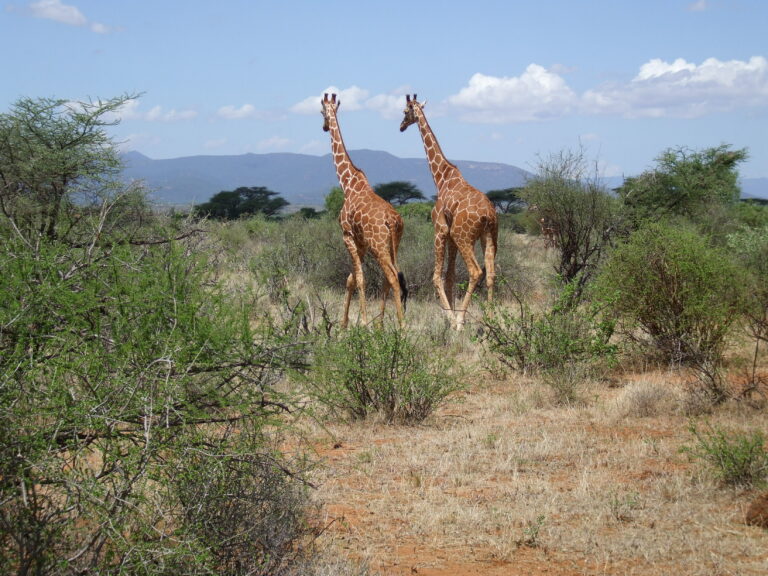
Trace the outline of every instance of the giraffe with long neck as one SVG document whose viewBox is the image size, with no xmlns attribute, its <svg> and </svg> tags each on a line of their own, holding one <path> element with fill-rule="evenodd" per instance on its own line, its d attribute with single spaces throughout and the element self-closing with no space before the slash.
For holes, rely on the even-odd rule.
<svg viewBox="0 0 768 576">
<path fill-rule="evenodd" d="M 404 276 L 397 267 L 397 252 L 404 228 L 402 217 L 389 203 L 374 193 L 364 172 L 353 164 L 345 147 L 337 119 L 337 113 L 340 103 L 332 93 L 330 100 L 326 93 L 322 101 L 323 130 L 330 133 L 332 154 L 338 178 L 344 194 L 344 200 L 339 219 L 345 245 L 352 259 L 353 269 L 347 279 L 342 328 L 347 328 L 350 304 L 354 291 L 358 290 L 360 315 L 363 323 L 367 323 L 365 295 L 365 284 L 362 263 L 368 250 L 372 253 L 382 270 L 385 278 L 381 308 L 381 319 L 384 314 L 386 302 L 390 289 L 393 291 L 397 317 L 400 326 L 404 326 L 404 309 L 408 292 Z"/>
<path fill-rule="evenodd" d="M 423 112 L 424 104 L 418 102 L 415 94 L 406 96 L 406 105 L 400 131 L 405 131 L 410 124 L 418 123 L 431 173 L 437 189 L 437 199 L 431 214 L 435 232 L 435 261 L 433 280 L 441 306 L 455 322 L 456 329 L 461 330 L 465 322 L 465 317 L 474 291 L 483 274 L 483 270 L 478 263 L 474 253 L 476 241 L 480 241 L 484 252 L 485 276 L 488 301 L 492 301 L 495 276 L 495 258 L 497 249 L 498 225 L 495 208 L 486 195 L 469 184 L 464 178 L 457 166 L 447 160 Z M 454 299 L 455 265 L 457 252 L 461 254 L 468 270 L 469 280 L 466 293 L 459 307 L 455 308 Z M 447 269 L 442 276 L 447 248 Z"/>
</svg>

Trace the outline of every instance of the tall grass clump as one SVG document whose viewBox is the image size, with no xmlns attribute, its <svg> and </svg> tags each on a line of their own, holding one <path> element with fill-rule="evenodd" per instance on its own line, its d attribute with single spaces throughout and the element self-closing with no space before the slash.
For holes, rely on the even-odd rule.
<svg viewBox="0 0 768 576">
<path fill-rule="evenodd" d="M 357 420 L 377 414 L 388 423 L 416 424 L 424 420 L 446 401 L 450 394 L 464 387 L 461 378 L 457 376 L 449 359 L 429 350 L 405 330 L 390 328 L 371 328 L 358 326 L 336 335 L 317 348 L 313 367 L 302 379 L 310 396 L 332 415 Z"/>
<path fill-rule="evenodd" d="M 682 447 L 681 451 L 688 454 L 693 458 L 704 462 L 712 473 L 725 485 L 736 487 L 744 487 L 763 486 L 768 478 L 768 451 L 766 451 L 764 435 L 759 430 L 749 434 L 737 432 L 729 433 L 718 427 L 708 426 L 706 430 L 701 430 L 695 423 L 691 423 L 689 430 L 693 437 L 694 443 Z"/>
<path fill-rule="evenodd" d="M 580 387 L 614 362 L 617 350 L 610 342 L 614 327 L 613 322 L 604 318 L 597 306 L 583 304 L 574 308 L 571 304 L 574 300 L 571 290 L 578 289 L 575 283 L 565 286 L 554 305 L 548 309 L 536 310 L 521 298 L 517 296 L 517 309 L 500 305 L 487 305 L 484 309 L 482 323 L 484 343 L 488 352 L 497 358 L 501 364 L 513 370 L 541 375 L 542 379 L 555 393 L 559 402 L 569 403 L 577 399 Z"/>
</svg>

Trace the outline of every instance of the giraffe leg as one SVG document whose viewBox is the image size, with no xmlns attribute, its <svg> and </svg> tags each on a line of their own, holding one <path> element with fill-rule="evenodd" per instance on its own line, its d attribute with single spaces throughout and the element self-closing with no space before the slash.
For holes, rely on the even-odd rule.
<svg viewBox="0 0 768 576">
<path fill-rule="evenodd" d="M 346 328 L 348 323 L 348 312 L 352 296 L 356 288 L 358 290 L 360 314 L 363 323 L 367 325 L 367 320 L 365 296 L 365 285 L 362 266 L 362 261 L 364 257 L 366 249 L 364 247 L 358 248 L 355 243 L 353 237 L 345 235 L 344 241 L 352 259 L 353 265 L 353 271 L 347 279 L 344 316 L 342 322 L 342 328 Z"/>
<path fill-rule="evenodd" d="M 464 244 L 458 248 L 465 262 L 469 275 L 469 282 L 467 290 L 463 300 L 456 312 L 456 329 L 460 331 L 464 325 L 466 312 L 470 304 L 472 295 L 482 275 L 482 270 L 477 261 L 474 254 L 474 246 L 469 244 Z"/>
<path fill-rule="evenodd" d="M 449 317 L 453 324 L 453 312 L 452 307 L 446 295 L 445 289 L 442 276 L 445 252 L 446 243 L 448 236 L 447 231 L 447 227 L 442 231 L 436 231 L 435 241 L 435 262 L 433 276 L 433 283 L 437 292 L 441 307 Z"/>
<path fill-rule="evenodd" d="M 384 296 L 382 301 L 381 314 L 383 320 L 386 299 L 391 288 L 393 293 L 394 301 L 399 324 L 400 328 L 404 327 L 404 315 L 402 307 L 401 293 L 401 289 L 398 276 L 398 271 L 396 267 L 389 258 L 380 258 L 379 263 L 385 276 Z"/>
<path fill-rule="evenodd" d="M 488 302 L 492 302 L 493 300 L 496 272 L 495 271 L 495 261 L 497 246 L 497 238 L 493 231 L 492 231 L 487 234 L 487 238 L 484 244 L 485 279 L 487 288 L 487 298 Z"/>
<path fill-rule="evenodd" d="M 356 283 L 355 276 L 354 272 L 350 273 L 346 281 L 345 298 L 344 305 L 344 309 L 342 321 L 342 329 L 346 329 L 348 325 L 349 310 L 351 302 L 352 296 L 356 287 Z"/>
<path fill-rule="evenodd" d="M 447 267 L 445 275 L 445 292 L 451 309 L 455 311 L 455 271 L 457 251 L 457 245 L 449 236 L 447 243 L 447 248 L 448 252 L 447 259 Z"/>
<path fill-rule="evenodd" d="M 385 271 L 385 276 L 387 276 L 385 279 L 382 291 L 383 291 L 380 314 L 378 315 L 378 319 L 377 323 L 383 325 L 386 303 L 390 290 L 390 284 L 388 280 L 388 275 Z"/>
</svg>

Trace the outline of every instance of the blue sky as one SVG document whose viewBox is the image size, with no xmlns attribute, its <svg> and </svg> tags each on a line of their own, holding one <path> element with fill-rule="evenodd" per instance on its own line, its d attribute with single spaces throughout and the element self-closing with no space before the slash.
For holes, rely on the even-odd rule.
<svg viewBox="0 0 768 576">
<path fill-rule="evenodd" d="M 19 97 L 52 97 L 76 100 L 104 99 L 127 93 L 142 93 L 121 111 L 121 124 L 110 130 L 123 147 L 157 158 L 210 154 L 291 152 L 321 155 L 330 152 L 329 136 L 322 131 L 319 100 L 324 92 L 338 92 L 342 102 L 339 119 L 347 148 L 384 150 L 400 157 L 421 157 L 424 153 L 417 129 L 398 132 L 406 93 L 417 93 L 446 155 L 453 160 L 503 162 L 532 170 L 541 157 L 582 146 L 605 176 L 634 175 L 654 166 L 655 158 L 668 147 L 703 148 L 725 144 L 748 149 L 751 159 L 741 166 L 742 177 L 768 177 L 768 2 L 761 0 L 411 0 L 266 1 L 226 0 L 0 0 L 0 49 L 5 56 L 0 91 L 0 111 L 6 112 Z"/>
</svg>

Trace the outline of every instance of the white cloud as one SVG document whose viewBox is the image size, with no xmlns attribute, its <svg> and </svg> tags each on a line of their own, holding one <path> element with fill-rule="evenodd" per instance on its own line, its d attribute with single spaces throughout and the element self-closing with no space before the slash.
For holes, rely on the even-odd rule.
<svg viewBox="0 0 768 576">
<path fill-rule="evenodd" d="M 520 77 L 498 77 L 476 73 L 471 77 L 467 86 L 461 89 L 459 93 L 448 98 L 448 104 L 466 110 L 465 118 L 472 122 L 501 123 L 538 120 L 563 115 L 571 111 L 578 98 L 560 75 L 552 72 L 537 64 L 530 64 Z"/>
<path fill-rule="evenodd" d="M 331 85 L 318 96 L 309 96 L 289 109 L 293 112 L 299 114 L 314 114 L 321 111 L 321 102 L 325 94 L 336 94 L 338 99 L 343 105 L 342 109 L 350 111 L 369 110 L 377 112 L 387 119 L 397 118 L 403 111 L 405 100 L 406 88 L 400 88 L 387 94 L 378 94 L 369 98 L 369 91 L 354 85 L 344 90 Z"/>
<path fill-rule="evenodd" d="M 217 112 L 217 116 L 226 119 L 234 120 L 252 117 L 256 114 L 256 108 L 250 104 L 244 104 L 238 108 L 232 105 L 221 107 Z"/>
<path fill-rule="evenodd" d="M 465 122 L 497 124 L 538 121 L 575 115 L 593 116 L 604 115 L 631 118 L 664 117 L 693 118 L 715 113 L 764 107 L 768 106 L 768 58 L 757 55 L 746 61 L 734 60 L 724 62 L 712 57 L 698 64 L 680 58 L 669 61 L 653 59 L 642 64 L 631 81 L 607 83 L 577 94 L 561 74 L 570 73 L 573 69 L 561 65 L 548 69 L 534 63 L 530 64 L 521 75 L 512 77 L 494 76 L 478 73 L 474 74 L 463 88 L 433 109 L 431 116 L 442 114 L 453 108 Z M 402 88 L 389 93 L 370 96 L 368 91 L 357 86 L 341 89 L 330 85 L 323 93 L 336 93 L 346 110 L 373 110 L 388 118 L 397 117 L 402 111 L 406 89 Z M 322 94 L 306 98 L 290 108 L 293 113 L 314 114 L 320 111 Z"/>
<path fill-rule="evenodd" d="M 354 85 L 345 89 L 340 89 L 334 86 L 330 86 L 323 91 L 320 95 L 311 96 L 292 106 L 290 110 L 295 113 L 302 114 L 313 114 L 318 113 L 322 110 L 321 103 L 324 94 L 337 94 L 337 100 L 342 102 L 345 110 L 358 110 L 364 107 L 365 103 L 368 98 L 368 91 Z"/>
<path fill-rule="evenodd" d="M 653 59 L 641 65 L 635 77 L 630 82 L 605 84 L 578 94 L 572 90 L 562 76 L 537 64 L 530 64 L 521 76 L 513 77 L 499 77 L 476 73 L 460 91 L 447 99 L 447 103 L 461 112 L 464 121 L 482 123 L 508 123 L 534 121 L 575 114 L 592 115 L 614 115 L 628 118 L 649 117 L 693 118 L 715 113 L 764 107 L 768 104 L 768 59 L 756 55 L 747 61 L 733 60 L 724 62 L 712 57 L 699 64 L 689 62 L 681 58 L 670 61 Z"/>
<path fill-rule="evenodd" d="M 30 7 L 34 16 L 41 18 L 53 20 L 62 23 L 75 26 L 86 26 L 87 20 L 77 7 L 62 4 L 59 0 L 40 0 L 31 4 Z"/>
<path fill-rule="evenodd" d="M 111 30 L 111 28 L 105 25 L 100 23 L 94 22 L 89 25 L 89 27 L 94 33 L 101 34 L 108 34 Z"/>
<path fill-rule="evenodd" d="M 659 59 L 654 59 L 642 65 L 639 72 L 633 81 L 637 82 L 683 73 L 689 73 L 695 71 L 696 67 L 694 64 L 686 62 L 684 59 L 677 58 L 673 63 L 668 63 Z"/>
<path fill-rule="evenodd" d="M 167 112 L 163 110 L 161 106 L 154 106 L 149 112 L 144 115 L 143 119 L 148 121 L 171 122 L 189 120 L 194 118 L 197 116 L 197 112 L 193 110 L 185 110 L 177 111 L 176 109 L 172 109 Z"/>
<path fill-rule="evenodd" d="M 705 11 L 709 9 L 709 4 L 708 0 L 697 0 L 690 3 L 687 7 L 688 11 L 697 12 Z"/>
<path fill-rule="evenodd" d="M 405 104 L 405 93 L 401 94 L 385 94 L 377 95 L 365 101 L 365 108 L 372 110 L 377 111 L 385 118 L 395 118 L 402 115 Z"/>
<path fill-rule="evenodd" d="M 669 62 L 655 59 L 643 64 L 631 82 L 623 84 L 609 84 L 585 92 L 582 99 L 583 111 L 590 114 L 614 114 L 629 117 L 670 117 L 693 118 L 713 113 L 765 106 L 768 101 L 768 61 L 765 57 L 755 56 L 748 61 L 708 59 L 698 65 L 679 59 Z"/>
<path fill-rule="evenodd" d="M 87 27 L 96 33 L 105 34 L 109 32 L 110 28 L 103 24 L 95 22 L 90 22 L 76 6 L 64 4 L 59 0 L 39 0 L 30 4 L 30 9 L 33 16 L 40 18 L 47 19 L 73 26 L 82 27 Z"/>
</svg>

